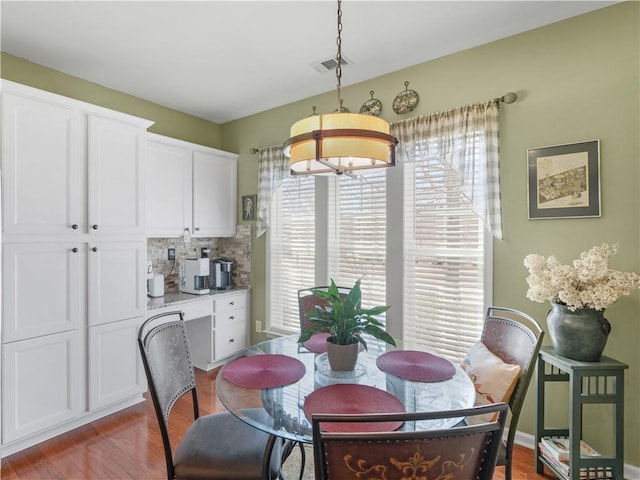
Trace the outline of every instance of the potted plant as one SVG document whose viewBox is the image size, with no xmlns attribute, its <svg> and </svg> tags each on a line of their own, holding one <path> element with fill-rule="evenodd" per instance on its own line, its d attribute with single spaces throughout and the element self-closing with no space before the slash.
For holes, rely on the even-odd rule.
<svg viewBox="0 0 640 480">
<path fill-rule="evenodd" d="M 549 301 L 552 308 L 547 317 L 547 323 L 554 350 L 560 355 L 580 361 L 598 361 L 604 349 L 612 326 L 604 316 L 604 310 L 620 298 L 629 294 L 640 287 L 640 277 L 636 273 L 615 271 L 609 268 L 609 258 L 618 252 L 618 244 L 611 245 L 603 244 L 583 253 L 569 265 L 562 265 L 555 256 L 546 257 L 536 254 L 530 254 L 525 257 L 524 264 L 529 271 L 527 296 L 531 301 L 542 302 Z"/>
<path fill-rule="evenodd" d="M 304 343 L 317 333 L 328 333 L 327 346 L 327 354 L 330 366 L 334 370 L 345 371 L 354 369 L 356 364 L 358 351 L 360 343 L 367 349 L 367 344 L 363 334 L 367 334 L 395 346 L 395 341 L 386 331 L 383 324 L 374 317 L 387 311 L 391 306 L 379 306 L 368 309 L 360 308 L 361 297 L 360 280 L 357 280 L 354 286 L 347 295 L 341 295 L 335 283 L 332 278 L 330 287 L 326 290 L 312 290 L 313 294 L 324 300 L 327 306 L 316 306 L 314 311 L 305 312 L 311 326 L 302 332 L 297 342 Z M 337 351 L 348 350 L 349 354 L 338 354 Z M 340 355 L 349 356 L 344 361 L 340 360 Z"/>
</svg>

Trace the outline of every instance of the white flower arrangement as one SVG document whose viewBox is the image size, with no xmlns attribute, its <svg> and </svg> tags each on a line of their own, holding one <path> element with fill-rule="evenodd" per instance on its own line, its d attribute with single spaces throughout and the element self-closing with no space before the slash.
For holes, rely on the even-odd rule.
<svg viewBox="0 0 640 480">
<path fill-rule="evenodd" d="M 529 269 L 527 297 L 533 301 L 543 303 L 547 301 L 566 305 L 571 311 L 584 308 L 603 310 L 624 296 L 628 295 L 640 287 L 640 277 L 637 273 L 616 271 L 609 268 L 609 260 L 611 256 L 616 254 L 618 250 L 618 243 L 611 245 L 603 244 L 580 254 L 580 258 L 573 261 L 572 265 L 562 265 L 555 256 L 546 257 L 536 254 L 530 254 L 525 257 L 524 265 Z"/>
</svg>

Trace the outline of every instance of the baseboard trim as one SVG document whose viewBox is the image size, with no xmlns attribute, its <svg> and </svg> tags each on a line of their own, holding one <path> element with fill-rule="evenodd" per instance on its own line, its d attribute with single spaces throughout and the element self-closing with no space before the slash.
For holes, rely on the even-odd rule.
<svg viewBox="0 0 640 480">
<path fill-rule="evenodd" d="M 532 435 L 524 433 L 517 431 L 515 436 L 514 443 L 523 447 L 533 450 L 535 445 L 535 437 Z M 624 468 L 624 479 L 629 480 L 640 480 L 640 467 L 638 467 L 625 463 Z"/>
</svg>

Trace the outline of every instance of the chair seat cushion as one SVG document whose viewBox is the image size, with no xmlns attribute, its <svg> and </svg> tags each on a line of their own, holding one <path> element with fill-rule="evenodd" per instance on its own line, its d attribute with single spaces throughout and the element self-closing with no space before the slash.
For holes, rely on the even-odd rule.
<svg viewBox="0 0 640 480">
<path fill-rule="evenodd" d="M 269 435 L 249 425 L 229 413 L 202 416 L 193 422 L 181 440 L 174 456 L 175 478 L 183 480 L 209 479 L 240 480 L 250 479 L 258 480 L 263 478 L 262 471 L 263 459 Z M 271 459 L 271 477 L 276 478 L 279 467 L 280 449 L 278 448 L 281 442 L 277 441 Z"/>
<path fill-rule="evenodd" d="M 521 365 L 505 363 L 499 357 L 495 355 L 481 342 L 477 342 L 470 348 L 461 365 L 473 382 L 476 390 L 476 406 L 502 402 L 508 403 L 521 372 Z M 479 416 L 467 420 L 472 423 L 481 423 L 492 420 L 495 415 Z"/>
</svg>

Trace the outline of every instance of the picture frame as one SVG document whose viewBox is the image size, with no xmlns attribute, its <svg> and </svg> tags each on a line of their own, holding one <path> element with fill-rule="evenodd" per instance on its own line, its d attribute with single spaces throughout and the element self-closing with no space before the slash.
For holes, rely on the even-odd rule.
<svg viewBox="0 0 640 480">
<path fill-rule="evenodd" d="M 241 205 L 242 213 L 242 219 L 245 221 L 252 221 L 256 219 L 257 195 L 253 194 L 254 195 L 246 195 L 242 196 L 242 201 Z"/>
<path fill-rule="evenodd" d="M 527 149 L 528 201 L 528 219 L 534 219 L 592 217 L 600 217 L 601 212 L 600 179 L 600 140 L 592 140 L 575 143 Z"/>
</svg>

